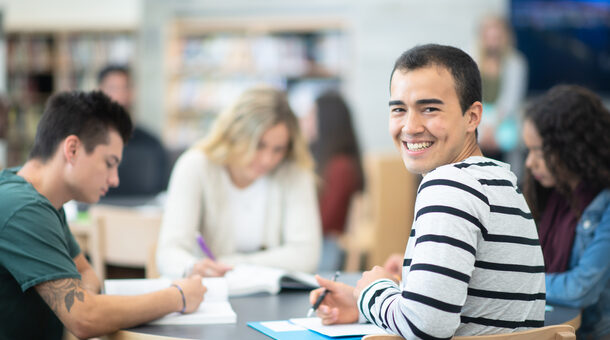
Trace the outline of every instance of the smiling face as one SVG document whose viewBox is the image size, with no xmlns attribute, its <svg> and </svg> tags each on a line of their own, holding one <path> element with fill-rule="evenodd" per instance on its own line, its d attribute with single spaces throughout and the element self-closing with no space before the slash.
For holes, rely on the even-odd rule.
<svg viewBox="0 0 610 340">
<path fill-rule="evenodd" d="M 87 153 L 83 144 L 79 143 L 76 147 L 73 159 L 66 179 L 73 198 L 78 201 L 89 203 L 94 203 L 99 201 L 100 197 L 105 195 L 110 187 L 115 187 L 119 185 L 118 168 L 122 155 L 123 146 L 123 142 L 119 134 L 111 128 L 108 133 L 108 144 L 98 144 L 91 153 Z"/>
<path fill-rule="evenodd" d="M 458 162 L 474 155 L 481 155 L 480 150 L 476 142 L 475 131 L 481 118 L 482 106 L 480 102 L 475 102 L 463 115 L 453 78 L 447 69 L 435 66 L 429 66 L 408 71 L 397 69 L 393 74 L 390 91 L 390 109 L 389 130 L 396 146 L 399 150 L 406 168 L 413 173 L 424 174 L 442 165 Z"/>
<path fill-rule="evenodd" d="M 230 165 L 229 170 L 232 179 L 235 185 L 239 187 L 243 187 L 247 186 L 262 176 L 273 170 L 279 165 L 286 155 L 288 151 L 290 140 L 290 134 L 288 128 L 285 123 L 279 123 L 268 129 L 262 136 L 257 146 L 257 149 L 251 161 L 245 165 Z"/>
<path fill-rule="evenodd" d="M 536 181 L 538 181 L 543 187 L 550 188 L 554 187 L 556 184 L 555 178 L 548 168 L 546 162 L 542 148 L 543 146 L 543 141 L 537 129 L 531 120 L 528 119 L 524 121 L 522 134 L 524 142 L 528 150 L 528 154 L 525 165 L 529 169 Z"/>
</svg>

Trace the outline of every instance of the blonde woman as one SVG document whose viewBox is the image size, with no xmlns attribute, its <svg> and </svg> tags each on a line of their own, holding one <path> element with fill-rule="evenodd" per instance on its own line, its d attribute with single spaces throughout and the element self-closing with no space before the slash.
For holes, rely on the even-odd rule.
<svg viewBox="0 0 610 340">
<path fill-rule="evenodd" d="M 243 93 L 229 109 L 221 113 L 208 137 L 199 142 L 179 158 L 171 175 L 166 206 L 158 244 L 157 261 L 160 273 L 169 277 L 179 277 L 192 274 L 207 276 L 221 276 L 234 265 L 244 263 L 271 266 L 280 268 L 312 272 L 316 269 L 320 253 L 321 230 L 311 155 L 298 127 L 298 122 L 282 92 L 268 87 L 255 87 Z M 205 255 L 196 238 L 201 234 L 213 256 Z"/>
</svg>

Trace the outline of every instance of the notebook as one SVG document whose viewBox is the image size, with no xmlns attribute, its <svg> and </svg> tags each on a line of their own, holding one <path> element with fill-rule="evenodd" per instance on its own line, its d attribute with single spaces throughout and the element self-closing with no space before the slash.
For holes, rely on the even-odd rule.
<svg viewBox="0 0 610 340">
<path fill-rule="evenodd" d="M 279 320 L 275 321 L 247 322 L 248 326 L 276 340 L 313 340 L 317 339 L 324 340 L 334 339 L 341 340 L 360 340 L 364 335 L 375 334 L 387 334 L 383 329 L 371 324 L 362 324 L 358 323 L 339 325 L 332 325 L 328 326 L 322 325 L 319 318 L 300 318 L 302 319 Z"/>
<path fill-rule="evenodd" d="M 277 294 L 282 289 L 302 289 L 307 290 L 317 288 L 319 286 L 313 275 L 306 273 L 256 265 L 237 265 L 230 271 L 225 274 L 228 284 L 229 296 L 240 296 L 261 293 Z"/>
<path fill-rule="evenodd" d="M 148 324 L 165 325 L 213 324 L 235 323 L 237 318 L 228 300 L 228 285 L 225 278 L 204 278 L 202 281 L 207 290 L 203 301 L 195 312 L 187 314 L 176 313 L 172 313 L 151 322 Z M 105 294 L 112 295 L 134 295 L 150 293 L 170 286 L 172 282 L 170 279 L 126 279 L 104 280 L 104 286 Z"/>
</svg>

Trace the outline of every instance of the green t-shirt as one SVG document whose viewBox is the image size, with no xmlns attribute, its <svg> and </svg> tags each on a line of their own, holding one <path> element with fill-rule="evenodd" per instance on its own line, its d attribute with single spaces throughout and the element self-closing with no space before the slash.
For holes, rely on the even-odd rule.
<svg viewBox="0 0 610 340">
<path fill-rule="evenodd" d="M 47 281 L 65 278 L 81 278 L 72 259 L 80 253 L 80 249 L 68 227 L 63 209 L 56 210 L 47 199 L 36 191 L 32 185 L 16 174 L 18 167 L 0 171 L 0 299 L 1 303 L 0 314 L 0 339 L 61 339 L 63 334 L 63 325 L 33 287 Z"/>
</svg>

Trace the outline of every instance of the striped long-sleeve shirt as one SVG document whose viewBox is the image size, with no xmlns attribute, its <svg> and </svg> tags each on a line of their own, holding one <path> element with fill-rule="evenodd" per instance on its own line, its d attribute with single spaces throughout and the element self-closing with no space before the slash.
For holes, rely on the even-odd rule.
<svg viewBox="0 0 610 340">
<path fill-rule="evenodd" d="M 516 184 L 516 178 L 507 164 L 477 156 L 458 163 L 442 166 L 425 175 L 419 188 L 415 205 L 415 216 L 411 234 L 405 253 L 402 283 L 400 287 L 390 280 L 377 280 L 363 290 L 358 299 L 359 312 L 371 322 L 405 338 L 448 339 L 455 335 L 471 335 L 513 332 L 543 326 L 545 298 L 544 263 L 535 225 L 525 200 Z"/>
</svg>

